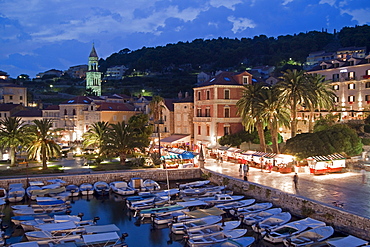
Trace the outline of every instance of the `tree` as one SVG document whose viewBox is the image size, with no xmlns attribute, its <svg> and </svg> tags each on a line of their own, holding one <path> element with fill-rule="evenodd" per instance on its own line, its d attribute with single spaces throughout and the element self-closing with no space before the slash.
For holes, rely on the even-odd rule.
<svg viewBox="0 0 370 247">
<path fill-rule="evenodd" d="M 85 148 L 89 146 L 91 146 L 98 149 L 98 157 L 100 158 L 106 147 L 108 134 L 109 130 L 109 122 L 100 121 L 98 122 L 92 124 L 92 125 L 86 133 L 84 133 L 83 138 L 84 138 L 83 145 Z"/>
<path fill-rule="evenodd" d="M 38 157 L 41 157 L 43 169 L 46 170 L 47 168 L 47 160 L 51 158 L 51 157 L 55 157 L 60 155 L 60 147 L 53 139 L 51 130 L 52 126 L 52 119 L 47 119 L 37 120 L 37 119 L 33 121 L 34 125 L 29 126 L 30 131 L 31 139 L 28 150 L 28 154 L 29 158 L 34 159 Z"/>
<path fill-rule="evenodd" d="M 284 107 L 283 103 L 280 97 L 280 91 L 275 88 L 277 87 L 263 87 L 260 94 L 260 97 L 256 98 L 257 103 L 255 107 L 259 108 L 258 112 L 260 112 L 261 118 L 265 120 L 269 129 L 271 133 L 272 147 L 274 153 L 279 153 L 278 138 L 278 130 L 279 126 L 289 126 L 289 114 L 288 110 Z"/>
<path fill-rule="evenodd" d="M 164 99 L 161 97 L 155 94 L 149 104 L 150 115 L 152 116 L 152 122 L 154 126 L 154 132 L 156 132 L 158 136 L 158 139 L 160 139 L 160 125 L 162 120 Z M 160 151 L 160 146 L 159 149 Z"/>
<path fill-rule="evenodd" d="M 281 92 L 280 96 L 284 103 L 290 107 L 290 115 L 291 115 L 290 119 L 291 137 L 295 136 L 297 132 L 297 109 L 299 105 L 309 105 L 310 101 L 313 97 L 313 93 L 309 90 L 307 90 L 307 85 L 306 83 L 304 71 L 292 70 L 288 70 L 284 72 L 282 78 L 281 76 L 282 81 L 277 84 L 277 87 Z"/>
<path fill-rule="evenodd" d="M 127 124 L 124 121 L 116 124 L 110 124 L 110 130 L 108 135 L 107 148 L 115 152 L 119 155 L 121 164 L 125 166 L 125 161 L 128 154 L 133 153 L 135 148 L 143 149 L 145 147 L 149 144 L 149 140 L 148 135 L 150 132 L 150 127 L 145 126 L 144 117 L 137 117 L 135 116 L 130 118 Z"/>
<path fill-rule="evenodd" d="M 314 75 L 309 73 L 306 77 L 307 83 L 310 86 L 308 87 L 313 94 L 309 99 L 309 103 L 308 107 L 310 111 L 309 132 L 313 133 L 313 115 L 315 110 L 319 110 L 324 109 L 329 111 L 333 109 L 334 105 L 334 100 L 333 100 L 336 95 L 334 91 L 329 83 L 329 81 L 325 80 L 325 76 L 318 74 Z"/>
<path fill-rule="evenodd" d="M 1 119 L 0 122 L 0 141 L 3 146 L 6 147 L 10 149 L 10 154 L 11 166 L 15 166 L 15 159 L 17 148 L 27 143 L 28 138 L 27 129 L 27 125 L 24 125 L 24 123 L 21 118 L 15 117 L 5 117 L 5 119 Z"/>
<path fill-rule="evenodd" d="M 263 86 L 260 82 L 255 84 L 250 84 L 244 85 L 243 94 L 242 98 L 238 100 L 236 104 L 237 108 L 237 113 L 241 116 L 243 125 L 248 132 L 252 132 L 256 128 L 259 136 L 260 142 L 260 150 L 266 153 L 266 147 L 264 135 L 264 130 L 265 122 L 261 115 L 262 114 L 261 109 L 257 107 L 257 100 L 261 95 L 261 91 L 263 90 Z"/>
</svg>

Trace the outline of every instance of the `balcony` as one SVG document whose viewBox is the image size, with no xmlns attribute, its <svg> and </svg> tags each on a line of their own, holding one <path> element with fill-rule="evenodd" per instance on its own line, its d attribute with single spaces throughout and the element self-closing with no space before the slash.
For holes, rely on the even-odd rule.
<svg viewBox="0 0 370 247">
<path fill-rule="evenodd" d="M 370 75 L 363 75 L 363 77 L 362 75 L 363 79 L 370 79 Z"/>
<path fill-rule="evenodd" d="M 347 77 L 346 76 L 345 81 L 350 81 L 357 80 L 357 77 L 356 76 L 350 76 L 352 77 Z"/>
<path fill-rule="evenodd" d="M 199 116 L 193 118 L 195 119 L 192 121 L 197 122 L 211 122 L 211 117 L 197 117 Z"/>
</svg>

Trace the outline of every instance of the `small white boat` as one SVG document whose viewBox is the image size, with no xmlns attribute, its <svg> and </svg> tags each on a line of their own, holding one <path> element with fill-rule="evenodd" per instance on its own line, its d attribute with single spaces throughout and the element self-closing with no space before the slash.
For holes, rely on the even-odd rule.
<svg viewBox="0 0 370 247">
<path fill-rule="evenodd" d="M 226 231 L 234 229 L 238 227 L 239 227 L 241 222 L 238 220 L 236 221 L 227 221 L 223 223 L 213 224 L 214 225 L 209 225 L 198 227 L 194 227 L 187 229 L 186 230 L 186 235 L 190 236 L 189 237 L 189 238 L 193 238 L 200 235 L 205 235 L 214 233 L 222 231 Z"/>
<path fill-rule="evenodd" d="M 236 201 L 220 204 L 214 206 L 216 207 L 223 210 L 229 210 L 233 208 L 237 208 L 249 206 L 255 202 L 255 199 L 246 199 L 244 200 Z"/>
<path fill-rule="evenodd" d="M 218 243 L 214 244 L 212 244 L 212 247 L 248 247 L 250 246 L 254 243 L 255 239 L 254 237 L 241 237 L 239 238 L 230 238 Z"/>
<path fill-rule="evenodd" d="M 328 238 L 332 235 L 333 235 L 334 231 L 333 227 L 329 226 L 321 226 L 323 227 L 319 227 L 305 231 L 297 235 L 284 239 L 283 242 L 285 246 L 297 247 L 298 246 L 308 246 L 315 243 L 322 241 Z"/>
<path fill-rule="evenodd" d="M 189 209 L 183 209 L 182 211 L 178 212 L 174 212 L 166 213 L 159 215 L 157 215 L 154 219 L 154 223 L 158 225 L 181 221 L 182 219 L 186 219 L 190 218 L 185 214 L 185 212 L 189 212 Z"/>
<path fill-rule="evenodd" d="M 130 187 L 138 191 L 141 191 L 143 186 L 143 179 L 141 178 L 131 178 L 129 182 L 128 183 L 129 187 Z"/>
<path fill-rule="evenodd" d="M 6 189 L 1 187 L 0 188 L 0 199 L 6 200 L 8 195 L 8 193 Z"/>
<path fill-rule="evenodd" d="M 222 193 L 223 189 L 224 191 L 226 187 L 224 186 L 207 186 L 209 187 L 191 188 L 183 189 L 180 191 L 182 196 L 211 196 L 217 194 Z"/>
<path fill-rule="evenodd" d="M 160 190 L 161 188 L 159 184 L 155 181 L 151 179 L 147 179 L 143 181 L 142 186 L 142 190 L 147 191 L 153 191 Z"/>
<path fill-rule="evenodd" d="M 309 247 L 345 247 L 349 246 L 354 247 L 366 246 L 370 243 L 369 242 L 351 235 L 344 237 L 340 237 L 330 238 L 322 242 L 315 244 L 309 245 Z"/>
<path fill-rule="evenodd" d="M 245 207 L 240 207 L 235 210 L 235 209 L 230 210 L 230 213 L 234 215 L 239 215 L 243 214 L 244 216 L 249 214 L 263 211 L 268 209 L 272 207 L 273 205 L 272 203 L 266 202 L 264 203 L 256 203 L 252 205 Z"/>
<path fill-rule="evenodd" d="M 40 230 L 36 231 L 26 232 L 25 235 L 29 241 L 50 240 L 48 239 L 61 238 L 66 237 L 65 233 L 69 233 L 73 236 L 71 233 L 81 233 L 86 229 L 82 228 L 78 228 L 75 223 L 71 221 L 66 221 L 68 222 L 56 223 L 52 223 L 40 225 Z M 76 239 L 77 238 L 72 238 L 72 239 Z"/>
<path fill-rule="evenodd" d="M 210 183 L 210 181 L 208 180 L 201 180 L 199 181 L 191 182 L 183 184 L 181 184 L 179 185 L 179 189 L 193 188 L 200 187 L 204 186 Z"/>
<path fill-rule="evenodd" d="M 185 208 L 179 205 L 167 205 L 169 206 L 165 206 L 154 208 L 145 209 L 140 211 L 139 210 L 139 214 L 140 218 L 148 218 L 152 216 L 152 215 L 156 216 L 165 213 L 174 212 L 178 212 L 184 209 Z"/>
<path fill-rule="evenodd" d="M 93 186 L 94 187 L 94 191 L 99 195 L 107 195 L 109 193 L 110 189 L 109 185 L 107 185 L 109 184 L 103 181 L 97 181 L 99 182 L 95 182 Z"/>
<path fill-rule="evenodd" d="M 40 186 L 36 185 L 30 185 L 30 186 L 26 188 L 26 193 L 29 199 L 34 200 L 35 200 L 37 196 L 36 194 L 38 193 L 32 194 L 35 192 L 40 191 L 42 190 Z M 47 193 L 42 194 L 44 195 Z"/>
<path fill-rule="evenodd" d="M 94 188 L 92 184 L 88 183 L 84 183 L 80 185 L 79 188 L 82 195 L 90 195 L 94 193 Z"/>
<path fill-rule="evenodd" d="M 266 240 L 273 243 L 282 243 L 285 238 L 290 237 L 294 235 L 296 235 L 310 228 L 314 228 L 324 226 L 326 225 L 325 222 L 320 221 L 307 217 L 307 218 L 291 222 L 285 224 L 272 229 L 266 229 L 266 235 L 263 231 L 260 235 L 265 235 L 264 238 Z"/>
<path fill-rule="evenodd" d="M 74 184 L 70 184 L 72 185 L 67 185 L 66 188 L 66 192 L 68 195 L 69 196 L 74 197 L 79 195 L 80 193 L 80 191 L 79 186 L 78 186 Z"/>
<path fill-rule="evenodd" d="M 237 196 L 226 194 L 217 194 L 212 197 L 200 198 L 197 199 L 202 200 L 210 204 L 216 204 L 230 202 L 240 200 L 244 198 L 244 196 L 240 195 L 241 196 Z"/>
<path fill-rule="evenodd" d="M 280 213 L 282 212 L 282 209 L 280 208 L 271 208 L 264 211 L 262 211 L 255 213 L 245 215 L 243 219 L 243 223 L 247 225 L 252 225 L 257 223 L 267 218 Z"/>
<path fill-rule="evenodd" d="M 16 183 L 14 184 L 10 184 L 9 186 L 8 197 L 8 201 L 11 202 L 18 202 L 23 200 L 26 193 L 22 183 Z"/>
<path fill-rule="evenodd" d="M 80 242 L 76 241 L 77 246 L 125 246 L 121 239 L 118 235 L 117 232 L 104 232 L 106 233 L 86 234 L 82 235 L 83 241 Z"/>
<path fill-rule="evenodd" d="M 171 225 L 171 232 L 175 234 L 184 234 L 185 232 L 184 230 L 189 228 L 199 226 L 197 227 L 204 226 L 214 224 L 219 222 L 222 220 L 222 216 L 216 216 L 210 215 L 212 216 L 207 216 L 202 218 L 196 219 L 188 220 L 184 222 L 175 223 Z"/>
<path fill-rule="evenodd" d="M 132 195 L 136 193 L 136 190 L 130 187 L 129 187 L 127 183 L 123 181 L 118 181 L 114 182 L 111 182 L 109 185 L 112 191 L 112 192 L 116 193 L 120 195 Z"/>
<path fill-rule="evenodd" d="M 230 238 L 237 238 L 241 237 L 247 233 L 247 229 L 233 229 L 231 230 L 218 232 L 210 234 L 197 236 L 192 238 L 188 240 L 187 244 L 191 247 L 204 246 L 213 246 L 214 244 L 222 242 Z"/>
<path fill-rule="evenodd" d="M 260 222 L 256 224 L 252 225 L 252 229 L 256 232 L 262 232 L 267 230 L 265 229 L 269 229 L 283 225 L 290 221 L 291 217 L 291 214 L 288 212 L 283 212 L 278 214 L 277 214 L 265 219 Z"/>
</svg>

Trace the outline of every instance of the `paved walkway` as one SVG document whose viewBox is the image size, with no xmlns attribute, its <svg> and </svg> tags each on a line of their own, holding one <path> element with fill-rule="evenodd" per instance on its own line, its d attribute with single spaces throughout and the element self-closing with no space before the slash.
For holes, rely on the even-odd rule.
<svg viewBox="0 0 370 247">
<path fill-rule="evenodd" d="M 321 202 L 333 206 L 333 202 L 344 203 L 343 209 L 355 214 L 370 218 L 370 175 L 367 171 L 367 183 L 363 184 L 361 174 L 358 172 L 349 172 L 324 175 L 298 174 L 299 178 L 298 183 L 298 190 L 296 191 L 294 187 L 293 178 L 294 173 L 286 174 L 282 174 L 278 172 L 271 172 L 265 171 L 261 172 L 261 169 L 251 167 L 249 172 L 248 181 L 256 183 L 281 190 L 283 192 L 295 194 Z M 206 159 L 205 168 L 230 176 L 242 179 L 239 175 L 239 164 L 224 162 L 221 164 L 216 163 L 215 159 Z"/>
</svg>

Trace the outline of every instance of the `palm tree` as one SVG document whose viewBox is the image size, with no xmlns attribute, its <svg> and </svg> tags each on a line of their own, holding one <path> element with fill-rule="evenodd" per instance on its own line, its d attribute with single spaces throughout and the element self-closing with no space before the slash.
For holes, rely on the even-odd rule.
<svg viewBox="0 0 370 247">
<path fill-rule="evenodd" d="M 5 117 L 5 119 L 1 119 L 0 122 L 0 141 L 3 146 L 9 148 L 10 150 L 10 154 L 11 166 L 15 166 L 15 159 L 16 151 L 19 146 L 23 146 L 27 141 L 28 140 L 27 129 L 27 125 L 24 125 L 24 123 L 21 118 L 15 117 Z"/>
<path fill-rule="evenodd" d="M 164 101 L 165 100 L 161 97 L 155 94 L 149 104 L 150 114 L 153 118 L 152 119 L 153 125 L 157 127 L 154 127 L 154 133 L 155 131 L 158 135 L 159 143 L 159 155 L 160 153 L 160 128 L 159 124 L 161 124 L 163 112 L 164 105 L 163 107 Z M 152 148 L 153 144 L 151 147 Z"/>
<path fill-rule="evenodd" d="M 260 150 L 266 153 L 266 148 L 264 132 L 265 121 L 261 116 L 261 108 L 256 107 L 258 102 L 257 100 L 260 96 L 262 89 L 263 91 L 263 86 L 260 82 L 255 84 L 250 84 L 244 85 L 243 94 L 242 98 L 240 98 L 236 104 L 237 108 L 237 113 L 242 117 L 242 123 L 247 131 L 251 133 L 256 127 L 260 141 Z"/>
<path fill-rule="evenodd" d="M 84 133 L 83 138 L 84 138 L 83 145 L 85 148 L 89 146 L 92 146 L 98 149 L 98 155 L 100 158 L 102 154 L 104 151 L 105 146 L 106 148 L 107 137 L 109 130 L 109 122 L 100 121 L 98 122 L 92 124 L 92 125 L 86 133 Z"/>
<path fill-rule="evenodd" d="M 310 101 L 314 96 L 314 95 L 309 88 L 307 84 L 307 80 L 305 79 L 305 75 L 304 71 L 299 71 L 295 69 L 293 71 L 288 69 L 287 71 L 283 72 L 283 76 L 281 77 L 282 81 L 277 84 L 277 88 L 281 91 L 281 98 L 290 108 L 291 120 L 290 118 L 291 137 L 295 136 L 297 132 L 297 110 L 299 105 L 309 105 Z"/>
<path fill-rule="evenodd" d="M 34 125 L 29 126 L 32 140 L 28 149 L 29 158 L 34 159 L 38 157 L 41 157 L 43 169 L 47 169 L 47 160 L 51 158 L 51 157 L 55 157 L 60 155 L 60 146 L 54 141 L 51 133 L 52 123 L 52 119 L 45 119 L 41 120 L 33 120 Z"/>
<path fill-rule="evenodd" d="M 322 109 L 328 110 L 328 111 L 332 110 L 334 106 L 334 102 L 333 100 L 336 95 L 333 89 L 325 78 L 325 76 L 318 74 L 314 75 L 309 73 L 306 77 L 307 83 L 310 85 L 310 89 L 313 93 L 315 97 L 312 97 L 312 99 L 310 99 L 310 103 L 307 107 L 311 110 L 310 111 L 309 132 L 313 133 L 313 114 L 316 109 L 320 111 Z"/>
<path fill-rule="evenodd" d="M 277 87 L 269 87 L 265 86 L 261 92 L 260 97 L 256 99 L 258 104 L 255 107 L 259 108 L 258 112 L 261 112 L 261 118 L 266 119 L 269 130 L 270 129 L 272 141 L 272 148 L 274 153 L 279 153 L 278 138 L 278 130 L 279 126 L 289 126 L 289 114 L 288 110 L 284 107 L 280 98 L 280 91 L 275 88 Z"/>
<path fill-rule="evenodd" d="M 130 125 L 126 124 L 124 121 L 116 124 L 110 124 L 110 131 L 109 131 L 107 147 L 108 148 L 115 151 L 119 155 L 120 159 L 120 163 L 125 166 L 125 161 L 128 153 L 129 154 L 134 149 L 135 145 L 134 137 L 134 133 Z"/>
</svg>

